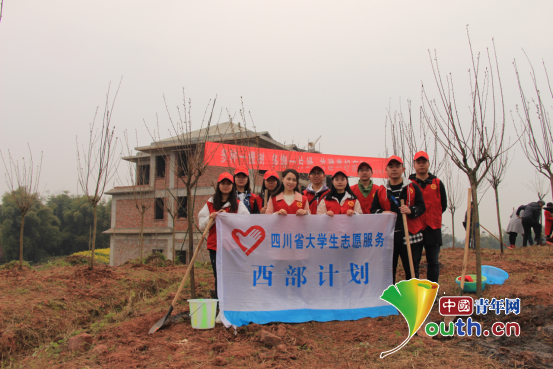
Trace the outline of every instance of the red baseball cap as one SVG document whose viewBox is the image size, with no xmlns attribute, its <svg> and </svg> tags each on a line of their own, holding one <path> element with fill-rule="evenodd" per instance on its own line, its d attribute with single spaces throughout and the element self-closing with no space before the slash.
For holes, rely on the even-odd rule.
<svg viewBox="0 0 553 369">
<path fill-rule="evenodd" d="M 334 172 L 332 176 L 333 179 L 337 174 L 342 174 L 347 178 L 348 176 L 345 170 L 341 168 L 337 168 Z"/>
<path fill-rule="evenodd" d="M 371 171 L 373 171 L 372 167 L 371 166 L 371 165 L 366 162 L 363 162 L 359 163 L 359 164 L 357 168 L 357 170 L 358 172 L 361 166 L 362 165 L 364 164 L 368 166 Z"/>
<path fill-rule="evenodd" d="M 247 175 L 245 176 L 249 176 L 249 172 L 247 168 L 242 166 L 236 168 L 234 173 L 235 177 L 236 175 L 241 173 Z"/>
<path fill-rule="evenodd" d="M 234 178 L 230 173 L 226 172 L 222 173 L 221 173 L 218 179 L 218 183 L 225 179 L 227 179 L 231 181 L 231 183 L 234 183 Z"/>
<path fill-rule="evenodd" d="M 322 167 L 318 166 L 314 166 L 310 169 L 309 174 L 315 170 L 318 169 L 324 173 L 325 173 L 324 169 Z"/>
<path fill-rule="evenodd" d="M 401 164 L 403 164 L 403 161 L 399 156 L 393 155 L 390 157 L 389 157 L 386 163 L 386 167 L 387 166 L 393 161 L 397 161 Z"/>
<path fill-rule="evenodd" d="M 427 153 L 423 151 L 420 151 L 416 153 L 414 157 L 414 161 L 415 161 L 420 158 L 426 158 L 424 159 L 429 160 L 429 157 Z"/>
<path fill-rule="evenodd" d="M 278 173 L 276 171 L 272 170 L 267 170 L 265 174 L 264 175 L 263 179 L 265 180 L 271 177 L 276 177 L 274 178 L 279 179 Z"/>
</svg>

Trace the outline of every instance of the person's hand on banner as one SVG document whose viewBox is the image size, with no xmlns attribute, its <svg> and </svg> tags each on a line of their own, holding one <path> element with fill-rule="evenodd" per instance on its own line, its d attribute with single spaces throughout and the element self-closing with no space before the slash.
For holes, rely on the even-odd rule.
<svg viewBox="0 0 553 369">
<path fill-rule="evenodd" d="M 218 214 L 218 213 L 225 212 L 223 209 L 219 210 L 218 212 L 214 212 L 210 214 L 209 218 L 214 219 L 215 221 L 215 219 Z"/>
<path fill-rule="evenodd" d="M 355 213 L 355 211 L 351 209 L 350 208 L 347 212 L 347 216 L 353 216 Z"/>
<path fill-rule="evenodd" d="M 410 209 L 407 205 L 404 205 L 400 207 L 400 210 L 401 214 L 411 214 L 411 210 Z"/>
<path fill-rule="evenodd" d="M 276 214 L 283 215 L 287 215 L 287 214 L 286 210 L 282 209 L 281 209 L 277 212 L 276 213 Z"/>
<path fill-rule="evenodd" d="M 396 214 L 392 211 L 382 211 L 383 214 L 387 213 L 392 214 Z"/>
<path fill-rule="evenodd" d="M 327 211 L 326 215 L 333 217 L 334 215 L 335 214 L 331 211 Z"/>
<path fill-rule="evenodd" d="M 308 215 L 306 214 L 308 214 L 306 210 L 300 209 L 296 212 L 297 217 L 298 216 Z"/>
<path fill-rule="evenodd" d="M 266 214 L 266 206 L 264 207 L 260 210 L 260 214 Z"/>
</svg>

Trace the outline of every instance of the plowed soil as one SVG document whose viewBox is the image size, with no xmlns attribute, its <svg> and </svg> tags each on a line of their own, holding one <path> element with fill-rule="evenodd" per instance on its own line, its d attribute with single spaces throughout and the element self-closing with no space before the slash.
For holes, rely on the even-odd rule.
<svg viewBox="0 0 553 369">
<path fill-rule="evenodd" d="M 379 358 L 380 353 L 396 347 L 407 337 L 408 326 L 401 315 L 356 321 L 292 324 L 249 325 L 236 330 L 218 325 L 210 330 L 191 329 L 186 299 L 190 297 L 187 287 L 169 326 L 152 335 L 147 332 L 166 312 L 186 267 L 182 266 L 100 268 L 91 273 L 84 267 L 70 267 L 39 271 L 10 271 L 0 275 L 1 305 L 0 347 L 3 353 L 3 367 L 10 368 L 210 368 L 218 366 L 268 368 L 406 368 L 442 367 L 461 368 L 553 368 L 553 279 L 552 275 L 553 251 L 547 247 L 529 247 L 506 251 L 502 256 L 499 251 L 483 250 L 482 263 L 506 270 L 511 276 L 503 285 L 487 285 L 483 293 L 483 298 L 521 298 L 521 313 L 517 315 L 474 315 L 473 319 L 481 322 L 488 329 L 494 321 L 517 322 L 521 325 L 521 336 L 499 337 L 428 337 L 422 330 L 400 351 L 383 359 Z M 461 273 L 463 249 L 442 249 L 439 296 L 456 296 L 460 293 L 453 279 Z M 213 281 L 212 272 L 206 263 L 196 268 L 196 285 L 199 297 L 208 297 Z M 69 352 L 67 344 L 69 338 L 80 333 L 89 333 L 94 341 L 89 350 Z M 265 331 L 278 337 L 276 345 L 272 347 L 259 341 Z M 443 321 L 436 303 L 430 317 L 433 322 Z M 475 273 L 475 255 L 470 251 L 468 273 Z M 427 276 L 422 258 L 421 277 Z"/>
</svg>

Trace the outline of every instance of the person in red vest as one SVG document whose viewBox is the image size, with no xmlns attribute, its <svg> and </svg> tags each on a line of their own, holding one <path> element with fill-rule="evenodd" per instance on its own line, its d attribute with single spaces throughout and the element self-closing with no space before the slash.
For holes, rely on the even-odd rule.
<svg viewBox="0 0 553 369">
<path fill-rule="evenodd" d="M 317 214 L 325 214 L 331 216 L 331 217 L 338 214 L 345 214 L 349 216 L 356 214 L 362 214 L 361 206 L 357 198 L 351 189 L 348 182 L 348 178 L 344 170 L 338 169 L 332 177 L 332 184 L 329 192 L 321 200 L 317 209 Z"/>
<path fill-rule="evenodd" d="M 430 164 L 428 154 L 423 151 L 418 151 L 414 157 L 414 168 L 416 173 L 410 175 L 409 179 L 420 187 L 422 192 L 426 208 L 426 212 L 421 217 L 424 224 L 423 233 L 423 242 L 412 248 L 416 277 L 419 278 L 419 266 L 422 256 L 422 250 L 425 249 L 427 262 L 427 279 L 438 284 L 439 274 L 439 256 L 442 243 L 441 224 L 442 226 L 442 213 L 446 211 L 447 207 L 447 197 L 444 184 L 434 175 L 429 172 L 429 168 Z"/>
<path fill-rule="evenodd" d="M 234 174 L 234 181 L 237 193 L 238 198 L 246 207 L 250 213 L 255 213 L 254 205 L 256 201 L 257 196 L 251 192 L 251 189 L 248 169 L 245 167 L 236 167 Z"/>
<path fill-rule="evenodd" d="M 275 192 L 268 202 L 266 214 L 277 214 L 281 215 L 294 214 L 300 216 L 310 214 L 309 206 L 307 197 L 302 195 L 299 188 L 299 173 L 293 169 L 286 169 L 282 175 L 282 182 L 279 188 Z"/>
<path fill-rule="evenodd" d="M 410 271 L 408 254 L 405 237 L 410 237 L 411 248 L 416 247 L 422 242 L 423 238 L 422 232 L 423 224 L 421 217 L 424 213 L 426 209 L 422 193 L 418 185 L 403 177 L 405 170 L 402 159 L 394 155 L 387 160 L 386 168 L 386 172 L 389 179 L 385 184 L 378 189 L 373 201 L 371 208 L 371 214 L 388 213 L 393 213 L 397 214 L 394 235 L 393 268 L 393 282 L 395 285 L 398 258 L 401 258 L 403 267 L 406 275 L 406 280 L 413 278 Z M 405 235 L 402 214 L 406 214 L 409 235 Z M 401 206 L 400 200 L 405 200 L 405 205 Z"/>
<path fill-rule="evenodd" d="M 374 197 L 377 191 L 380 186 L 373 183 L 371 178 L 373 173 L 372 167 L 366 162 L 361 162 L 358 166 L 357 171 L 359 176 L 359 180 L 358 184 L 352 186 L 351 188 L 353 192 L 356 196 L 360 203 L 362 210 L 362 214 L 370 214 L 370 211 Z"/>
<path fill-rule="evenodd" d="M 210 198 L 198 214 L 199 228 L 201 231 L 205 230 L 210 219 L 215 219 L 218 214 L 222 212 L 245 214 L 249 214 L 248 210 L 243 203 L 238 200 L 236 189 L 234 185 L 234 177 L 229 173 L 225 172 L 220 175 L 218 179 L 218 184 L 214 196 Z M 216 227 L 214 223 L 209 232 L 207 240 L 207 248 L 209 252 L 210 259 L 215 279 L 215 288 L 213 298 L 217 298 L 217 281 L 216 258 L 217 245 L 216 232 Z"/>
<path fill-rule="evenodd" d="M 545 226 L 545 231 L 546 241 L 550 243 L 550 241 L 546 239 L 551 237 L 552 226 L 553 224 L 553 216 L 551 213 L 553 207 L 553 203 L 549 202 L 546 208 L 544 208 Z"/>
<path fill-rule="evenodd" d="M 317 214 L 317 209 L 321 199 L 331 190 L 326 186 L 325 181 L 326 176 L 324 171 L 320 166 L 315 166 L 310 170 L 309 175 L 310 183 L 304 191 L 303 195 L 307 197 L 311 214 Z"/>
<path fill-rule="evenodd" d="M 266 199 L 268 201 L 275 191 L 279 188 L 280 184 L 279 176 L 277 172 L 273 170 L 267 170 L 265 174 L 264 174 L 262 187 L 260 192 L 256 199 L 255 210 L 251 213 L 255 213 L 266 214 L 265 197 L 265 190 L 267 190 L 269 198 Z"/>
</svg>

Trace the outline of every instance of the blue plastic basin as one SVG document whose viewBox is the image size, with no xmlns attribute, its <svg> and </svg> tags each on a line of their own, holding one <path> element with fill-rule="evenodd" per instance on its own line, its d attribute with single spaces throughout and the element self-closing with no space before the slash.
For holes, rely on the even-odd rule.
<svg viewBox="0 0 553 369">
<path fill-rule="evenodd" d="M 505 271 L 496 267 L 484 265 L 480 268 L 482 268 L 482 275 L 486 277 L 486 283 L 491 285 L 495 284 L 496 285 L 500 285 L 504 283 L 507 278 L 508 280 L 509 274 Z"/>
</svg>

